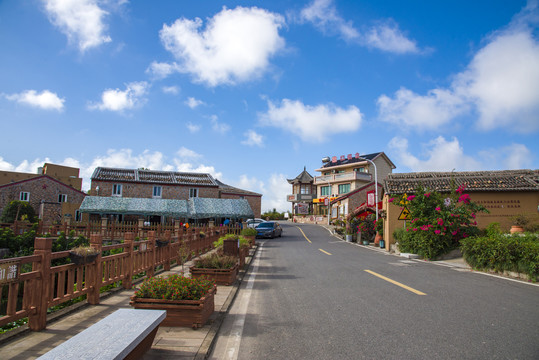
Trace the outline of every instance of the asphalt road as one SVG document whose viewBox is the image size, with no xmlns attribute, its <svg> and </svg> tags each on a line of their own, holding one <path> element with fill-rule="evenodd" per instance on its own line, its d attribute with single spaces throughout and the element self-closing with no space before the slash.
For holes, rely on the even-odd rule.
<svg viewBox="0 0 539 360">
<path fill-rule="evenodd" d="M 283 237 L 260 241 L 261 245 L 231 309 L 222 326 L 211 359 L 495 359 L 539 359 L 539 287 L 533 285 L 437 265 L 429 262 L 410 260 L 363 248 L 332 237 L 326 229 L 315 225 L 285 223 Z"/>
</svg>

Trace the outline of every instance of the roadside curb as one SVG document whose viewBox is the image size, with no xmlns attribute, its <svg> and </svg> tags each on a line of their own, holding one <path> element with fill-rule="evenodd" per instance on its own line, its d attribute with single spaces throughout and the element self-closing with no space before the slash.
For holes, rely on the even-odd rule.
<svg viewBox="0 0 539 360">
<path fill-rule="evenodd" d="M 211 326 L 210 329 L 198 351 L 194 359 L 197 360 L 203 360 L 207 359 L 215 343 L 217 334 L 237 294 L 245 276 L 248 272 L 259 246 L 258 243 L 255 247 L 252 255 L 244 267 L 240 272 L 237 280 L 234 282 L 233 287 L 230 293 Z"/>
</svg>

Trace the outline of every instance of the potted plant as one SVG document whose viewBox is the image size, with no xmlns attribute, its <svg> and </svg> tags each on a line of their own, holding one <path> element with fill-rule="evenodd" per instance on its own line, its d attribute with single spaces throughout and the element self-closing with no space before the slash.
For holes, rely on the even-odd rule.
<svg viewBox="0 0 539 360">
<path fill-rule="evenodd" d="M 156 246 L 159 247 L 163 247 L 165 246 L 170 242 L 167 240 L 156 239 Z"/>
<path fill-rule="evenodd" d="M 254 246 L 255 244 L 255 240 L 257 233 L 256 229 L 252 228 L 246 228 L 242 230 L 240 234 L 242 236 L 248 240 L 251 246 Z"/>
<path fill-rule="evenodd" d="M 234 256 L 222 255 L 216 252 L 206 256 L 195 260 L 194 265 L 190 269 L 191 277 L 194 278 L 206 277 L 213 280 L 219 285 L 230 285 L 235 282 L 238 271 L 238 259 Z"/>
<path fill-rule="evenodd" d="M 69 256 L 72 262 L 77 265 L 86 264 L 93 262 L 97 257 L 99 255 L 99 251 L 89 246 L 79 246 L 74 248 L 69 251 Z"/>
<path fill-rule="evenodd" d="M 166 310 L 167 314 L 166 318 L 160 325 L 173 327 L 180 326 L 198 328 L 203 326 L 214 311 L 214 295 L 216 291 L 216 284 L 211 280 L 204 278 L 192 279 L 175 274 L 166 278 L 158 277 L 153 277 L 145 280 L 136 290 L 134 294 L 131 298 L 130 305 L 137 309 L 149 309 Z"/>
<path fill-rule="evenodd" d="M 529 220 L 526 214 L 517 214 L 517 215 L 510 217 L 513 222 L 513 224 L 510 230 L 510 234 L 517 233 L 523 233 L 524 231 L 524 227 L 529 224 Z"/>
<path fill-rule="evenodd" d="M 377 244 L 381 247 L 379 248 L 384 248 L 385 246 L 385 242 L 383 238 L 383 218 L 379 218 L 376 222 L 375 226 L 376 234 L 375 240 L 375 244 Z"/>
<path fill-rule="evenodd" d="M 361 220 L 358 226 L 358 232 L 361 232 L 361 236 L 363 245 L 369 245 L 370 241 L 374 241 L 375 233 L 375 215 L 373 214 L 369 214 Z"/>
<path fill-rule="evenodd" d="M 201 231 L 199 233 L 199 237 L 201 238 L 205 238 L 205 232 Z"/>
</svg>

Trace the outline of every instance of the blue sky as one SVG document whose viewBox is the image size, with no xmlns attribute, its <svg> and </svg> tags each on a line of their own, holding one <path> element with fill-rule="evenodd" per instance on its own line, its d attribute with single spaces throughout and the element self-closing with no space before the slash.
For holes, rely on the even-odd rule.
<svg viewBox="0 0 539 360">
<path fill-rule="evenodd" d="M 292 189 L 285 179 L 295 177 L 305 167 L 313 176 L 323 157 L 384 151 L 397 166 L 394 172 L 538 168 L 539 90 L 538 1 L 350 1 L 328 0 L 302 1 L 249 1 L 5 0 L 0 2 L 0 117 L 1 125 L 0 170 L 33 172 L 46 161 L 80 168 L 85 190 L 90 187 L 90 176 L 97 166 L 207 172 L 226 183 L 263 194 L 263 211 L 273 208 L 283 211 L 291 208 L 284 198 Z"/>
</svg>

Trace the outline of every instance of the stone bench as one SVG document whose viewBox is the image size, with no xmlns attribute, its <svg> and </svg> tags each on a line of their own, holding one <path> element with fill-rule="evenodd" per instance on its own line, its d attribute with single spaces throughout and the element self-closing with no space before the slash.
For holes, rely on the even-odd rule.
<svg viewBox="0 0 539 360">
<path fill-rule="evenodd" d="M 113 313 L 43 355 L 39 359 L 71 360 L 98 359 L 138 359 L 149 349 L 150 349 L 160 324 L 166 317 L 166 310 L 119 309 Z"/>
</svg>

